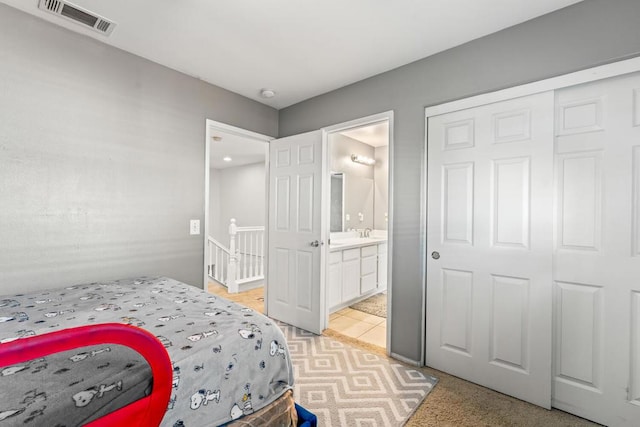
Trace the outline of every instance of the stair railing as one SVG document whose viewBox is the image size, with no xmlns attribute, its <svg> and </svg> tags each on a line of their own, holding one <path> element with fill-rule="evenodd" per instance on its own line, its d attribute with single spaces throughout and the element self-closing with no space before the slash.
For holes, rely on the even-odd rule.
<svg viewBox="0 0 640 427">
<path fill-rule="evenodd" d="M 228 274 L 231 255 L 230 251 L 223 244 L 209 236 L 208 237 L 209 253 L 208 272 L 208 276 L 220 283 L 227 285 L 228 281 Z"/>
<path fill-rule="evenodd" d="M 257 281 L 264 279 L 265 241 L 265 226 L 238 227 L 235 218 L 232 218 L 228 229 L 229 233 L 229 249 L 211 237 L 209 237 L 209 251 L 210 255 L 209 270 L 209 276 L 215 280 L 227 286 L 228 293 L 237 293 L 240 284 Z"/>
</svg>

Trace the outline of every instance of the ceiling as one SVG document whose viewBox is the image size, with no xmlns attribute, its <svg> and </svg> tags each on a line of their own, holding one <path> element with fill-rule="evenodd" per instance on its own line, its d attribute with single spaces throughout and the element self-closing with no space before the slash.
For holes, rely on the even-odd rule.
<svg viewBox="0 0 640 427">
<path fill-rule="evenodd" d="M 263 142 L 233 133 L 216 130 L 212 132 L 212 139 L 210 145 L 209 167 L 215 169 L 222 169 L 236 167 L 256 163 L 264 163 L 266 158 L 266 151 L 269 145 Z M 232 159 L 229 161 L 224 161 L 225 156 Z"/>
<path fill-rule="evenodd" d="M 340 134 L 359 141 L 374 147 L 387 146 L 389 143 L 389 121 L 384 121 L 379 123 L 355 128 L 340 132 Z"/>
<path fill-rule="evenodd" d="M 90 37 L 279 109 L 464 43 L 580 1 L 574 0 L 324 0 L 309 1 L 289 0 L 180 0 L 71 0 L 74 4 L 101 15 L 117 24 L 109 38 L 38 9 L 38 0 L 0 0 L 7 4 Z M 269 99 L 260 98 L 262 88 L 274 89 L 276 96 Z"/>
</svg>

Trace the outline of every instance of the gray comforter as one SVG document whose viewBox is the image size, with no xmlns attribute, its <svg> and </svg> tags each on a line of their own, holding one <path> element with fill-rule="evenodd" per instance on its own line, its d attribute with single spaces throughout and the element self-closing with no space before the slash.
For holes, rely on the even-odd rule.
<svg viewBox="0 0 640 427">
<path fill-rule="evenodd" d="M 106 283 L 95 283 L 30 294 L 0 297 L 0 342 L 6 342 L 28 336 L 81 325 L 114 322 L 127 323 L 146 329 L 158 337 L 169 353 L 173 366 L 173 391 L 162 426 L 206 426 L 223 424 L 255 411 L 273 402 L 293 385 L 293 372 L 283 333 L 270 319 L 250 309 L 168 278 L 140 278 Z M 39 425 L 66 426 L 79 425 L 144 395 L 150 388 L 149 368 L 135 352 L 112 345 L 101 345 L 82 349 L 0 369 L 0 427 L 8 425 Z"/>
</svg>

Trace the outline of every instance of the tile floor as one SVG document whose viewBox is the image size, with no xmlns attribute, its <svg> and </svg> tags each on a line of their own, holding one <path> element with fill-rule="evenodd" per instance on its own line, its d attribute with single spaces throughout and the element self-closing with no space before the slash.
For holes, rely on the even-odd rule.
<svg viewBox="0 0 640 427">
<path fill-rule="evenodd" d="M 364 342 L 386 348 L 386 318 L 380 317 L 349 308 L 347 307 L 330 315 L 329 328 L 346 336 L 357 339 Z"/>
<path fill-rule="evenodd" d="M 329 328 L 343 335 L 371 344 L 384 348 L 386 348 L 386 318 L 381 317 L 369 314 L 356 310 L 347 307 L 330 315 Z M 222 296 L 252 308 L 259 312 L 263 312 L 264 303 L 263 292 L 263 288 L 260 288 L 236 294 L 228 294 L 225 287 L 219 284 L 209 283 L 209 292 Z"/>
</svg>

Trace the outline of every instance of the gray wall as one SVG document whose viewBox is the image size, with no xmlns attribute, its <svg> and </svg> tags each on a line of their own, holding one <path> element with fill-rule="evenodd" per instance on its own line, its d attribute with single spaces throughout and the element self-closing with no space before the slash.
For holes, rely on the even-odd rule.
<svg viewBox="0 0 640 427">
<path fill-rule="evenodd" d="M 280 111 L 280 136 L 287 136 L 394 109 L 394 162 L 393 287 L 391 351 L 415 361 L 421 360 L 422 344 L 422 305 L 424 301 L 423 264 L 420 230 L 421 169 L 425 167 L 423 163 L 424 139 L 424 107 L 574 71 L 640 54 L 640 0 L 586 0 L 573 6 L 488 36 L 422 60 L 289 107 Z"/>
<path fill-rule="evenodd" d="M 189 236 L 189 219 L 204 219 L 205 140 L 205 119 L 209 118 L 268 135 L 277 135 L 278 117 L 276 110 L 77 34 L 0 4 L 0 294 L 41 289 L 57 285 L 139 275 L 166 275 L 202 287 L 203 235 Z"/>
<path fill-rule="evenodd" d="M 264 226 L 266 214 L 266 170 L 265 163 L 257 163 L 235 167 L 220 169 L 211 169 L 211 183 L 210 188 L 216 188 L 217 194 L 210 190 L 210 223 L 214 225 L 212 235 L 216 239 L 225 245 L 229 244 L 228 228 L 231 218 L 235 218 L 237 225 L 241 227 L 250 226 Z M 211 206 L 216 206 L 215 211 Z"/>
</svg>

